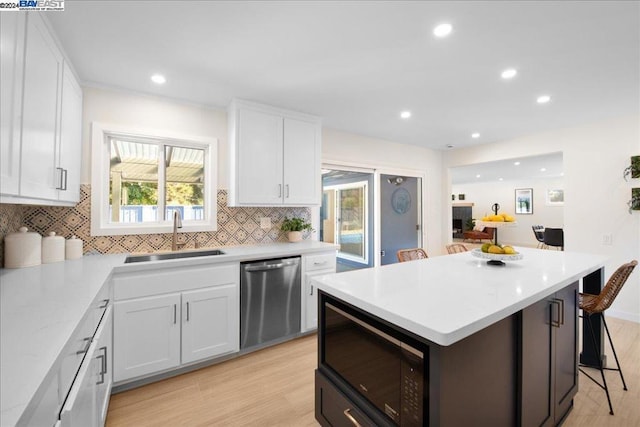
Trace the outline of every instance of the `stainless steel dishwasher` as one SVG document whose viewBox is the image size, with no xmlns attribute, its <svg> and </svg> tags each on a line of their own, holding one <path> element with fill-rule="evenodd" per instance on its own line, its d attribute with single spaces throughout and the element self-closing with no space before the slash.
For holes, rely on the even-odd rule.
<svg viewBox="0 0 640 427">
<path fill-rule="evenodd" d="M 300 333 L 301 287 L 300 257 L 241 263 L 241 298 L 240 345 L 241 349 L 258 346 Z"/>
</svg>

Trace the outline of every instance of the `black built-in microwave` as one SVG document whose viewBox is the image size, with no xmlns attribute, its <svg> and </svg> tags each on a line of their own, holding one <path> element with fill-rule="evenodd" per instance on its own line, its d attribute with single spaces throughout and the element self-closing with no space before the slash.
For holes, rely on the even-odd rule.
<svg viewBox="0 0 640 427">
<path fill-rule="evenodd" d="M 404 427 L 422 426 L 424 417 L 425 354 L 428 348 L 415 343 L 409 344 L 403 335 L 387 328 L 345 305 L 324 300 L 322 309 L 324 314 L 324 326 L 322 330 L 324 337 L 324 344 L 321 349 L 321 366 L 330 369 L 354 391 L 365 397 L 371 405 L 384 414 L 393 424 Z"/>
</svg>

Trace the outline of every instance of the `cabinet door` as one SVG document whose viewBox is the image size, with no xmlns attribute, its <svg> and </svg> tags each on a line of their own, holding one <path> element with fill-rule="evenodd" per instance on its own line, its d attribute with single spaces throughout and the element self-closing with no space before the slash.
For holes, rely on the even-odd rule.
<svg viewBox="0 0 640 427">
<path fill-rule="evenodd" d="M 23 62 L 26 14 L 23 12 L 1 13 L 0 16 L 0 65 L 0 190 L 0 194 L 15 195 L 19 194 L 21 115 Z"/>
<path fill-rule="evenodd" d="M 235 283 L 227 285 L 185 292 L 182 295 L 182 363 L 187 363 L 239 350 L 239 320 L 238 287 Z"/>
<path fill-rule="evenodd" d="M 80 198 L 81 141 L 82 115 L 82 91 L 67 63 L 65 61 L 63 75 L 61 110 L 60 137 L 57 164 L 62 174 L 62 185 L 59 191 L 59 200 L 73 202 L 78 202 Z"/>
<path fill-rule="evenodd" d="M 320 137 L 319 126 L 315 123 L 289 118 L 284 118 L 284 204 L 291 205 L 299 205 L 320 204 L 321 200 L 320 189 L 321 185 L 320 158 Z"/>
<path fill-rule="evenodd" d="M 60 413 L 60 422 L 62 427 L 78 427 L 95 426 L 97 421 L 96 402 L 96 384 L 101 363 L 96 357 L 97 342 L 95 340 L 90 346 L 76 377 L 70 392 Z"/>
<path fill-rule="evenodd" d="M 318 318 L 317 311 L 318 307 L 317 290 L 310 280 L 315 276 L 334 273 L 335 269 L 330 270 L 324 270 L 309 272 L 304 275 L 303 297 L 304 311 L 305 315 L 302 331 L 304 332 L 312 329 L 316 329 L 318 325 Z"/>
<path fill-rule="evenodd" d="M 578 282 L 556 293 L 555 297 L 560 305 L 559 309 L 562 310 L 559 327 L 553 328 L 555 333 L 554 350 L 555 362 L 554 406 L 556 422 L 569 410 L 573 398 L 578 390 L 578 321 Z"/>
<path fill-rule="evenodd" d="M 553 328 L 550 324 L 554 306 L 550 301 L 552 296 L 528 307 L 522 311 L 522 408 L 522 426 L 546 426 L 553 425 L 554 413 L 552 404 L 553 368 L 552 354 Z"/>
<path fill-rule="evenodd" d="M 114 382 L 120 381 L 157 372 L 166 369 L 178 366 L 180 362 L 180 293 L 134 299 L 114 303 L 114 346 L 113 350 L 114 368 Z"/>
<path fill-rule="evenodd" d="M 27 25 L 24 77 L 21 155 L 20 196 L 47 199 L 58 199 L 57 191 L 62 175 L 56 168 L 56 150 L 58 135 L 58 117 L 63 61 L 62 55 L 51 36 L 41 16 L 37 14 L 28 14 Z"/>
<path fill-rule="evenodd" d="M 113 366 L 112 347 L 113 323 L 112 325 L 113 314 L 112 307 L 108 307 L 103 317 L 99 328 L 94 339 L 97 341 L 95 358 L 98 363 L 98 379 L 96 383 L 96 414 L 98 425 L 104 425 L 106 418 L 113 380 Z"/>
<path fill-rule="evenodd" d="M 241 108 L 238 113 L 239 119 L 237 152 L 238 156 L 237 178 L 238 182 L 238 201 L 242 204 L 281 204 L 284 190 L 282 180 L 283 154 L 282 139 L 283 125 L 281 116 Z"/>
</svg>

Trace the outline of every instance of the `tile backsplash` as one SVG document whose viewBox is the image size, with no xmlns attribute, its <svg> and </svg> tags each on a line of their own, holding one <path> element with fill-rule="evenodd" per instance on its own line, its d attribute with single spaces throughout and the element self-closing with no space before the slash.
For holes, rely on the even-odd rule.
<svg viewBox="0 0 640 427">
<path fill-rule="evenodd" d="M 73 207 L 33 206 L 0 204 L 0 238 L 1 242 L 0 265 L 4 265 L 4 235 L 16 231 L 23 225 L 45 236 L 52 231 L 66 238 L 75 235 L 84 241 L 84 253 L 92 252 L 105 253 L 143 253 L 161 250 L 170 250 L 172 233 L 112 236 L 90 236 L 90 225 L 91 193 L 89 185 L 81 185 L 80 203 Z M 285 234 L 278 229 L 285 216 L 298 216 L 310 220 L 311 213 L 309 208 L 299 207 L 270 207 L 232 208 L 227 206 L 227 190 L 217 190 L 217 210 L 218 230 L 209 232 L 191 232 L 179 233 L 178 242 L 188 248 L 194 248 L 197 241 L 200 247 L 215 247 L 246 244 L 269 243 L 286 240 Z M 272 226 L 269 230 L 260 228 L 260 220 L 263 216 L 271 219 Z"/>
</svg>

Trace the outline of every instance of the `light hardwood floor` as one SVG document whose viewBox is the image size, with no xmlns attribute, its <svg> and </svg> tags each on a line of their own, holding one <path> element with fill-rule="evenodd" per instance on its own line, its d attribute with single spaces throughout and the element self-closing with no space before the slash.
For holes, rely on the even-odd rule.
<svg viewBox="0 0 640 427">
<path fill-rule="evenodd" d="M 302 338 L 209 367 L 112 396 L 107 419 L 107 427 L 130 426 L 315 426 L 314 409 L 314 370 L 317 364 L 316 335 Z M 640 426 L 640 324 L 608 317 L 608 322 L 621 362 L 629 391 L 623 391 L 618 372 L 607 372 L 615 415 L 609 415 L 605 392 L 580 373 L 580 390 L 574 401 L 576 405 L 563 426 Z M 607 345 L 606 353 L 613 362 L 613 356 Z"/>
</svg>

